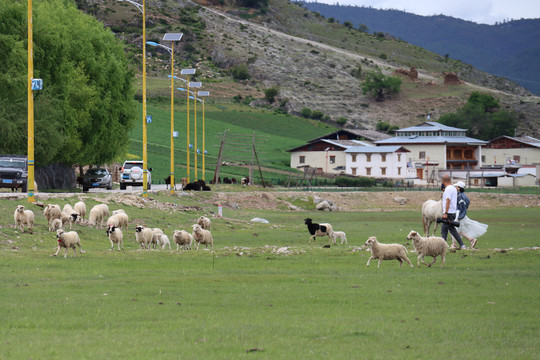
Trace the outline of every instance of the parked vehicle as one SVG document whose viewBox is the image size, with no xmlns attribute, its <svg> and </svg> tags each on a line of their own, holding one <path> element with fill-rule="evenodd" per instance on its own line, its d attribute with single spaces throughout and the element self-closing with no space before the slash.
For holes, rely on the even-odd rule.
<svg viewBox="0 0 540 360">
<path fill-rule="evenodd" d="M 0 155 L 0 188 L 9 188 L 16 192 L 18 188 L 23 192 L 27 192 L 27 183 L 28 171 L 27 156 L 21 155 Z"/>
<path fill-rule="evenodd" d="M 83 192 L 87 192 L 91 188 L 105 188 L 108 190 L 112 190 L 112 176 L 107 169 L 103 168 L 92 168 L 87 171 L 80 180 L 80 182 L 83 188 Z"/>
<path fill-rule="evenodd" d="M 127 186 L 143 186 L 143 161 L 128 161 L 126 160 L 120 170 L 120 177 L 119 181 L 121 190 L 125 190 Z M 149 168 L 147 174 L 147 179 L 148 189 L 151 189 L 151 174 L 152 168 Z"/>
</svg>

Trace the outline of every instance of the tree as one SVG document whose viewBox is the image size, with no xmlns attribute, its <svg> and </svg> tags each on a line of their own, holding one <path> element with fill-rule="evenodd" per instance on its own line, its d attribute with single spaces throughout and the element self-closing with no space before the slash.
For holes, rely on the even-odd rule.
<svg viewBox="0 0 540 360">
<path fill-rule="evenodd" d="M 345 21 L 343 24 L 346 28 L 351 29 L 353 28 L 353 24 L 349 21 Z"/>
<path fill-rule="evenodd" d="M 460 128 L 467 129 L 467 135 L 478 139 L 487 140 L 495 138 L 504 135 L 513 135 L 518 123 L 516 113 L 505 111 L 497 111 L 499 108 L 498 100 L 487 94 L 483 94 L 478 92 L 473 92 L 470 96 L 466 104 L 454 113 L 444 114 L 439 118 L 439 122 L 446 125 Z"/>
<path fill-rule="evenodd" d="M 264 90 L 266 100 L 270 103 L 272 103 L 275 101 L 275 97 L 279 94 L 279 89 L 276 87 L 271 87 Z"/>
<path fill-rule="evenodd" d="M 129 68 L 122 43 L 98 21 L 76 9 L 72 2 L 61 0 L 45 0 L 34 3 L 34 78 L 43 78 L 44 90 L 34 92 L 35 132 L 35 153 L 36 165 L 41 166 L 53 163 L 74 164 L 102 164 L 124 155 L 129 145 L 128 137 L 136 118 L 136 104 L 133 98 L 133 73 Z M 0 0 L 0 62 L 2 69 L 0 76 L 0 132 L 2 136 L 0 152 L 25 154 L 27 150 L 27 98 L 26 2 Z"/>
<path fill-rule="evenodd" d="M 323 112 L 318 110 L 314 110 L 311 114 L 311 118 L 317 120 L 321 120 L 323 118 L 324 114 Z"/>
<path fill-rule="evenodd" d="M 400 91 L 400 86 L 402 81 L 399 77 L 388 76 L 384 75 L 379 69 L 378 71 L 365 74 L 365 80 L 362 85 L 362 89 L 364 94 L 371 93 L 375 98 L 377 102 L 383 101 L 386 96 L 390 94 L 394 94 Z"/>
<path fill-rule="evenodd" d="M 347 118 L 345 117 L 339 117 L 337 121 L 338 125 L 340 125 L 342 128 L 347 122 Z"/>
<path fill-rule="evenodd" d="M 238 64 L 240 65 L 235 65 L 231 70 L 232 75 L 235 80 L 246 80 L 250 78 L 248 68 L 246 64 Z"/>
<path fill-rule="evenodd" d="M 306 107 L 302 109 L 301 112 L 302 117 L 308 118 L 311 117 L 312 111 L 308 108 Z"/>
</svg>

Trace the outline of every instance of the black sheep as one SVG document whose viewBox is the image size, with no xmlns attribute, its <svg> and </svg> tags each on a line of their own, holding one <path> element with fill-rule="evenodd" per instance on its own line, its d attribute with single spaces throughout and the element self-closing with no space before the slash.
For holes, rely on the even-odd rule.
<svg viewBox="0 0 540 360">
<path fill-rule="evenodd" d="M 311 218 L 307 218 L 304 220 L 308 228 L 309 233 L 312 235 L 309 240 L 310 244 L 313 239 L 314 241 L 316 236 L 329 236 L 329 243 L 332 239 L 332 236 L 333 232 L 332 227 L 330 224 L 326 223 L 321 224 L 315 223 L 313 223 Z"/>
</svg>

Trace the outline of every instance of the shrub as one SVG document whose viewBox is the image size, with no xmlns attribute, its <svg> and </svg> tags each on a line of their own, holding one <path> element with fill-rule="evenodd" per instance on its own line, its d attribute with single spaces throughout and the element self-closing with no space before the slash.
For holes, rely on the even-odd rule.
<svg viewBox="0 0 540 360">
<path fill-rule="evenodd" d="M 350 29 L 353 28 L 353 24 L 349 21 L 345 21 L 343 24 L 346 28 Z"/>
<path fill-rule="evenodd" d="M 342 128 L 347 122 L 347 118 L 343 117 L 339 117 L 337 121 L 338 125 L 340 125 Z"/>
<path fill-rule="evenodd" d="M 279 94 L 279 90 L 278 88 L 274 86 L 275 87 L 271 87 L 264 90 L 265 97 L 266 99 L 269 103 L 273 103 L 275 101 L 275 97 Z"/>
<path fill-rule="evenodd" d="M 316 110 L 311 113 L 311 118 L 317 120 L 319 120 L 323 118 L 324 114 L 322 111 Z"/>
<path fill-rule="evenodd" d="M 242 96 L 239 94 L 235 96 L 234 95 L 233 99 L 235 102 L 240 103 L 242 100 Z"/>
<path fill-rule="evenodd" d="M 335 179 L 335 182 L 336 186 L 341 187 L 371 187 L 375 186 L 376 182 L 374 178 L 364 177 L 350 177 L 340 176 Z"/>
<path fill-rule="evenodd" d="M 385 122 L 379 121 L 376 125 L 376 130 L 380 131 L 384 131 L 384 132 L 388 131 L 388 130 L 390 126 L 389 124 Z"/>
<path fill-rule="evenodd" d="M 238 64 L 240 65 L 235 65 L 231 70 L 231 74 L 235 80 L 246 80 L 250 78 L 249 72 L 246 64 Z"/>
<path fill-rule="evenodd" d="M 312 117 L 311 116 L 312 112 L 311 109 L 310 109 L 306 107 L 301 110 L 301 115 L 306 118 Z"/>
</svg>

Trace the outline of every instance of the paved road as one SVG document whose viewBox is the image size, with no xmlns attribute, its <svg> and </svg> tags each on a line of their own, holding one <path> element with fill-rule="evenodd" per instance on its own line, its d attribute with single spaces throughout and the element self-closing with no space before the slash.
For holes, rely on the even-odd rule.
<svg viewBox="0 0 540 360">
<path fill-rule="evenodd" d="M 142 187 L 134 187 L 128 186 L 126 190 L 121 190 L 118 188 L 111 190 L 109 190 L 98 188 L 88 190 L 88 194 L 103 193 L 107 193 L 109 194 L 113 193 L 134 194 L 138 194 L 142 193 Z M 28 194 L 18 192 L 16 193 L 8 192 L 0 192 L 0 198 L 26 198 Z M 50 195 L 71 196 L 84 194 L 81 192 L 71 193 L 67 192 L 55 193 L 47 193 L 35 192 L 36 196 L 44 195 L 45 194 Z M 163 190 L 167 190 L 167 185 L 155 185 L 153 184 L 151 189 L 147 193 L 151 193 Z"/>
</svg>

